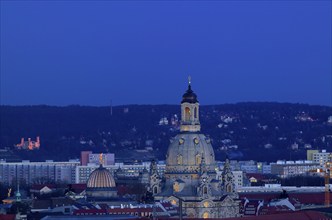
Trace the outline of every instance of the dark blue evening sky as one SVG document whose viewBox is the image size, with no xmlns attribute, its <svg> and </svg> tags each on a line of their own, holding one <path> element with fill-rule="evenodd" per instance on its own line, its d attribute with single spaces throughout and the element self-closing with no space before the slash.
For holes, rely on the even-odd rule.
<svg viewBox="0 0 332 220">
<path fill-rule="evenodd" d="M 129 104 L 178 104 L 187 85 L 187 75 L 192 75 L 193 89 L 198 95 L 201 104 L 218 104 L 248 101 L 269 101 L 331 105 L 332 96 L 331 61 L 331 1 L 96 1 L 1 1 L 1 104 L 17 105 L 38 104 L 61 105 L 77 104 L 86 105 L 109 105 L 111 98 L 114 105 Z"/>
</svg>

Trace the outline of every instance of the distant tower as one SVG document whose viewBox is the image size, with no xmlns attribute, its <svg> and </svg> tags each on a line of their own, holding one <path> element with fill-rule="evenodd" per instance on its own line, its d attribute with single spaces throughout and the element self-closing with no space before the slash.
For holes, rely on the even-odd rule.
<svg viewBox="0 0 332 220">
<path fill-rule="evenodd" d="M 157 168 L 157 164 L 155 160 L 153 160 L 150 165 L 150 186 L 149 188 L 153 195 L 155 195 L 161 192 L 161 179 L 158 173 Z"/>
<path fill-rule="evenodd" d="M 201 125 L 199 119 L 199 103 L 197 99 L 197 95 L 191 90 L 191 80 L 189 76 L 188 89 L 182 97 L 181 106 L 181 125 L 179 134 L 172 138 L 166 156 L 166 163 L 163 186 L 160 193 L 154 194 L 154 199 L 157 201 L 167 200 L 174 204 L 179 205 L 181 211 L 185 213 L 188 218 L 218 218 L 235 217 L 239 216 L 239 201 L 236 193 L 230 193 L 223 190 L 221 181 L 215 178 L 218 176 L 216 172 L 218 167 L 216 162 L 213 148 L 210 139 L 200 132 Z M 227 189 L 233 192 L 232 184 L 227 184 L 232 186 Z M 226 174 L 228 178 L 228 168 Z"/>
<path fill-rule="evenodd" d="M 189 75 L 188 80 L 188 88 L 183 97 L 181 104 L 181 122 L 180 131 L 183 132 L 198 132 L 200 131 L 199 112 L 199 103 L 197 99 L 197 95 L 192 91 L 191 86 L 191 78 Z"/>
<path fill-rule="evenodd" d="M 222 174 L 222 178 L 224 189 L 225 192 L 230 193 L 235 193 L 235 189 L 234 178 L 232 171 L 231 172 L 230 162 L 228 158 L 226 158 L 224 168 Z"/>
<path fill-rule="evenodd" d="M 208 198 L 211 196 L 210 183 L 210 177 L 207 173 L 206 165 L 204 157 L 203 156 L 201 161 L 200 168 L 200 183 L 198 187 L 198 194 L 203 198 Z"/>
</svg>

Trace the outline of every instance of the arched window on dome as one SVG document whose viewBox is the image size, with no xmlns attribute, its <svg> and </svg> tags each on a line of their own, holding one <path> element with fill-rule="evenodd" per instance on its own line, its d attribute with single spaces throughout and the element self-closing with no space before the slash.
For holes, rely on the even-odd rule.
<svg viewBox="0 0 332 220">
<path fill-rule="evenodd" d="M 203 193 L 205 196 L 208 192 L 207 186 L 204 186 L 203 189 Z"/>
<path fill-rule="evenodd" d="M 182 165 L 183 161 L 183 159 L 182 155 L 178 155 L 177 158 L 177 163 L 178 165 Z"/>
<path fill-rule="evenodd" d="M 200 165 L 201 163 L 201 155 L 200 154 L 196 154 L 196 159 L 195 157 L 196 163 L 196 165 Z"/>
<path fill-rule="evenodd" d="M 194 116 L 196 120 L 198 117 L 198 111 L 196 106 L 194 109 Z"/>
<path fill-rule="evenodd" d="M 190 108 L 189 107 L 185 107 L 185 121 L 190 121 L 191 113 Z"/>
<path fill-rule="evenodd" d="M 228 186 L 227 184 L 226 192 L 231 193 L 232 191 L 232 187 L 230 183 Z"/>
<path fill-rule="evenodd" d="M 153 193 L 156 194 L 158 193 L 158 189 L 157 186 L 154 186 Z"/>
<path fill-rule="evenodd" d="M 174 182 L 173 184 L 173 188 L 174 192 L 179 192 L 180 190 L 180 184 L 178 182 Z"/>
</svg>

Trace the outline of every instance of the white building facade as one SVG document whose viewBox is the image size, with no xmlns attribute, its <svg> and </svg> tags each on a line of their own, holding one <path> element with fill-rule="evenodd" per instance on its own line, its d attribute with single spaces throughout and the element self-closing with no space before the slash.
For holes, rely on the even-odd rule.
<svg viewBox="0 0 332 220">
<path fill-rule="evenodd" d="M 65 162 L 56 162 L 52 161 L 40 162 L 32 162 L 28 161 L 16 162 L 10 162 L 0 161 L 0 179 L 2 183 L 10 185 L 18 179 L 27 183 L 28 185 L 44 181 L 48 181 L 70 183 L 75 183 L 75 171 L 80 162 L 76 160 Z"/>
</svg>

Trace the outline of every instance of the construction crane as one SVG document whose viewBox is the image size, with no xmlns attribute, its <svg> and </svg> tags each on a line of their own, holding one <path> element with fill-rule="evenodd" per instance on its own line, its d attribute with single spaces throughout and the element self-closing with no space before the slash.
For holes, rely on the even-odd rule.
<svg viewBox="0 0 332 220">
<path fill-rule="evenodd" d="M 324 181 L 325 191 L 324 189 L 325 195 L 325 199 L 324 203 L 325 207 L 330 207 L 330 182 L 331 174 L 330 172 L 332 168 L 332 161 L 330 156 L 330 160 L 327 162 L 325 162 L 325 164 L 323 168 L 320 168 L 315 171 L 309 171 L 311 172 L 315 172 L 324 174 Z"/>
</svg>

